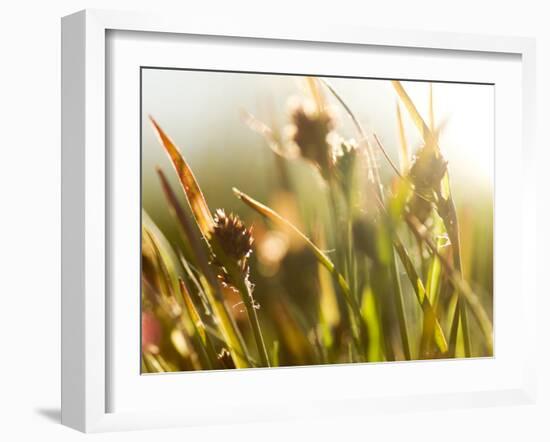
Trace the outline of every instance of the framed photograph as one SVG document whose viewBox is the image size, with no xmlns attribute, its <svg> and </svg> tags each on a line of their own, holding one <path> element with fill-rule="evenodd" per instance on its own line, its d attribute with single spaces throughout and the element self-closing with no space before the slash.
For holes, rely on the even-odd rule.
<svg viewBox="0 0 550 442">
<path fill-rule="evenodd" d="M 245 26 L 102 11 L 84 11 L 62 18 L 62 423 L 85 432 L 342 415 L 366 416 L 371 412 L 530 403 L 536 393 L 533 363 L 535 280 L 529 260 L 535 249 L 535 199 L 527 184 L 533 179 L 534 43 L 531 39 L 328 27 Z"/>
</svg>

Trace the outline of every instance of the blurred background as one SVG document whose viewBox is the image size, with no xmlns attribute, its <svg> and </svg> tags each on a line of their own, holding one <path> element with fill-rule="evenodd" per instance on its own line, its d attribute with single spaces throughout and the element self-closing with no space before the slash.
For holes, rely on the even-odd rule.
<svg viewBox="0 0 550 442">
<path fill-rule="evenodd" d="M 231 188 L 236 187 L 260 199 L 271 189 L 277 176 L 273 166 L 273 153 L 262 138 L 243 123 L 242 111 L 247 111 L 273 128 L 283 132 L 289 123 L 288 107 L 293 98 L 305 95 L 303 77 L 297 76 L 154 69 L 142 69 L 142 188 L 143 207 L 159 226 L 170 231 L 175 227 L 166 209 L 155 166 L 171 171 L 170 162 L 158 142 L 147 116 L 153 116 L 181 149 L 193 170 L 211 207 L 221 207 L 241 213 L 244 207 L 233 196 Z M 449 162 L 454 197 L 458 207 L 464 209 L 492 206 L 494 167 L 494 91 L 492 85 L 432 83 L 435 126 L 443 125 L 439 142 L 444 156 Z M 397 98 L 390 82 L 385 80 L 330 78 L 330 82 L 366 128 L 375 131 L 394 162 L 398 163 L 399 138 L 396 111 Z M 428 116 L 430 82 L 403 81 L 403 85 L 426 120 Z M 358 137 L 350 120 L 334 102 L 339 124 L 338 131 L 349 137 Z M 421 136 L 405 114 L 403 120 L 409 145 L 412 151 L 421 145 Z M 382 176 L 390 177 L 392 170 L 376 148 L 375 151 Z M 298 174 L 316 175 L 309 165 L 295 162 L 289 166 L 301 169 Z M 179 187 L 176 175 L 170 172 L 168 176 L 175 189 Z M 484 216 L 493 216 L 483 211 Z"/>
<path fill-rule="evenodd" d="M 183 151 L 199 180 L 208 200 L 215 204 L 223 203 L 233 199 L 229 187 L 226 193 L 220 192 L 224 185 L 220 182 L 228 174 L 237 187 L 248 180 L 252 181 L 260 192 L 269 187 L 272 153 L 262 139 L 243 123 L 242 111 L 247 111 L 274 128 L 279 127 L 282 131 L 288 123 L 288 104 L 292 97 L 304 95 L 303 77 L 295 76 L 153 69 L 142 69 L 142 147 L 143 195 L 144 207 L 151 213 L 160 190 L 154 166 L 169 167 L 169 162 L 147 119 L 147 115 L 152 115 Z M 443 124 L 440 146 L 449 163 L 456 201 L 468 200 L 471 196 L 491 198 L 493 186 L 494 154 L 494 91 L 492 85 L 432 83 L 434 112 L 436 126 Z M 394 161 L 398 162 L 398 135 L 396 115 L 397 96 L 388 80 L 330 78 L 329 80 L 366 128 L 374 129 Z M 430 82 L 402 81 L 403 85 L 426 120 L 428 115 Z M 411 148 L 420 146 L 421 136 L 406 115 L 403 120 Z M 352 137 L 356 135 L 349 119 L 341 110 L 339 114 L 340 131 Z M 388 171 L 388 165 L 379 157 L 379 164 L 383 172 Z"/>
</svg>

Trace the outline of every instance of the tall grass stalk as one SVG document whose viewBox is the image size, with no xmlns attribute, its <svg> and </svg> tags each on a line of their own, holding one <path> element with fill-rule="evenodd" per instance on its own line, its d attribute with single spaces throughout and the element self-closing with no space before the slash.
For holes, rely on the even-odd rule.
<svg viewBox="0 0 550 442">
<path fill-rule="evenodd" d="M 441 190 L 436 188 L 438 211 L 444 222 L 452 245 L 454 263 L 459 273 L 462 274 L 462 270 L 458 219 L 456 213 L 456 207 L 451 193 L 449 181 L 450 181 L 448 170 L 446 170 L 445 175 L 440 184 Z M 433 146 L 436 155 L 440 152 L 437 142 L 437 136 L 424 121 L 413 102 L 399 81 L 392 81 L 393 86 L 409 113 L 418 130 L 420 131 L 426 146 Z M 471 341 L 468 323 L 467 313 L 462 300 L 459 298 L 457 306 L 456 317 L 453 323 L 458 323 L 458 314 L 461 320 L 465 354 L 466 358 L 471 356 Z M 434 126 L 433 107 L 433 100 L 432 91 L 430 87 L 430 103 L 429 108 L 430 124 Z"/>
<path fill-rule="evenodd" d="M 168 154 L 177 173 L 181 184 L 200 230 L 209 244 L 217 259 L 220 259 L 232 278 L 241 294 L 243 302 L 247 309 L 254 335 L 260 359 L 265 366 L 269 366 L 269 359 L 260 327 L 250 287 L 242 270 L 237 268 L 227 256 L 225 251 L 218 238 L 214 234 L 215 222 L 193 173 L 178 149 L 172 141 L 163 131 L 153 118 L 150 119 L 163 146 Z"/>
<path fill-rule="evenodd" d="M 359 121 L 352 111 L 341 96 L 328 81 L 323 79 L 322 82 L 342 106 L 353 122 L 358 132 L 361 140 L 365 143 L 370 172 L 372 171 L 372 180 L 377 192 L 378 198 L 382 201 L 384 201 L 383 187 L 382 186 L 378 169 L 375 164 L 374 154 L 366 133 Z M 411 360 L 410 339 L 404 309 L 404 299 L 396 260 L 392 249 L 390 263 L 390 271 L 394 286 L 393 292 L 395 299 L 394 303 L 396 307 L 401 339 L 405 358 Z M 374 137 L 381 152 L 396 174 L 402 179 L 400 172 L 380 142 L 379 138 L 374 133 Z"/>
</svg>

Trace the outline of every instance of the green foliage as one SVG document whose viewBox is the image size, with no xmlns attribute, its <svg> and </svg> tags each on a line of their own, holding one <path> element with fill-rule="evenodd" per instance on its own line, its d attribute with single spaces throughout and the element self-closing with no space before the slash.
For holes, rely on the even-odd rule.
<svg viewBox="0 0 550 442">
<path fill-rule="evenodd" d="M 493 352 L 492 302 L 492 250 L 474 250 L 476 241 L 493 232 L 469 219 L 465 226 L 459 225 L 459 211 L 454 204 L 447 163 L 438 147 L 438 132 L 433 126 L 433 106 L 430 102 L 430 125 L 426 124 L 400 82 L 392 82 L 401 104 L 397 106 L 396 123 L 401 146 L 399 169 L 393 162 L 375 134 L 370 138 L 338 92 L 325 80 L 307 78 L 309 96 L 289 111 L 290 138 L 285 142 L 278 132 L 246 113 L 246 123 L 266 140 L 273 153 L 273 167 L 278 178 L 264 204 L 252 197 L 255 188 L 232 191 L 243 204 L 239 214 L 229 213 L 222 208 L 210 207 L 185 156 L 152 117 L 152 126 L 176 173 L 186 202 L 173 190 L 163 170 L 157 170 L 167 208 L 180 230 L 180 238 L 165 237 L 149 216 L 143 211 L 142 250 L 142 372 L 203 370 L 481 356 L 491 356 Z M 405 109 L 424 140 L 411 159 L 400 107 Z M 349 116 L 357 132 L 346 137 L 336 131 L 335 106 Z M 375 161 L 378 152 L 386 159 L 393 178 L 384 183 Z M 300 164 L 312 171 L 305 179 Z M 304 192 L 304 180 L 313 181 Z"/>
</svg>

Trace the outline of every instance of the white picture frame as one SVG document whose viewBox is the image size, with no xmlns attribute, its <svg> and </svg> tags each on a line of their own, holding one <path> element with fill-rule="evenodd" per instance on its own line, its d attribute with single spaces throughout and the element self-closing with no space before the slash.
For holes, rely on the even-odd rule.
<svg viewBox="0 0 550 442">
<path fill-rule="evenodd" d="M 535 269 L 530 266 L 527 257 L 535 255 L 535 196 L 530 185 L 534 178 L 535 45 L 533 39 L 406 31 L 396 31 L 313 25 L 297 27 L 254 22 L 245 26 L 201 20 L 107 11 L 86 10 L 63 18 L 62 25 L 62 423 L 85 432 L 207 424 L 211 422 L 236 422 L 335 415 L 363 415 L 375 410 L 390 411 L 532 403 L 536 392 L 533 348 L 535 325 L 529 318 L 535 318 Z M 523 312 L 521 327 L 526 348 L 522 349 L 515 374 L 495 387 L 464 389 L 460 392 L 432 391 L 425 394 L 411 393 L 370 396 L 361 392 L 351 396 L 335 393 L 325 398 L 311 398 L 303 403 L 280 403 L 266 404 L 243 399 L 231 414 L 208 412 L 208 405 L 197 406 L 194 413 L 182 408 L 130 411 L 110 411 L 108 401 L 111 385 L 109 381 L 111 358 L 107 329 L 111 321 L 106 289 L 108 285 L 108 246 L 111 231 L 107 228 L 110 208 L 106 121 L 108 114 L 106 67 L 108 53 L 106 39 L 109 31 L 134 32 L 153 32 L 163 34 L 268 39 L 274 42 L 307 42 L 321 45 L 331 43 L 387 48 L 420 49 L 482 54 L 506 54 L 519 57 L 521 66 L 521 123 L 517 129 L 521 137 L 521 161 L 522 187 L 517 191 L 521 198 L 520 225 L 521 280 L 516 282 L 521 289 L 521 305 Z M 285 382 L 284 378 L 269 370 L 256 370 L 255 381 Z M 339 371 L 349 373 L 348 367 L 320 368 L 328 377 Z M 225 373 L 217 373 L 216 385 L 223 385 Z M 394 370 L 388 365 L 379 365 L 376 370 Z M 354 375 L 364 367 L 353 367 Z M 498 242 L 494 256 L 498 260 Z"/>
</svg>

